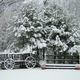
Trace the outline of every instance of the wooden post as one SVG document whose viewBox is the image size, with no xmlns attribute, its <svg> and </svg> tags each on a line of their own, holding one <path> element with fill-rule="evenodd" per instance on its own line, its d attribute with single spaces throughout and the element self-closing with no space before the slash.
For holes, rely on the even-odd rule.
<svg viewBox="0 0 80 80">
<path fill-rule="evenodd" d="M 79 54 L 79 65 L 80 63 L 80 52 Z"/>
</svg>

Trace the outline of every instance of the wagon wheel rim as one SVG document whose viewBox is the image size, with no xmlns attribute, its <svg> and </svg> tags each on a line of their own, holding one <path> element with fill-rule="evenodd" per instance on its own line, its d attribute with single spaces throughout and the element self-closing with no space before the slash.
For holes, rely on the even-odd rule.
<svg viewBox="0 0 80 80">
<path fill-rule="evenodd" d="M 25 64 L 27 68 L 34 68 L 36 66 L 36 62 L 35 58 L 30 56 L 31 57 L 27 57 L 25 60 Z"/>
<path fill-rule="evenodd" d="M 4 67 L 7 69 L 13 69 L 15 64 L 14 60 L 10 58 L 8 60 L 7 58 L 4 62 Z"/>
</svg>

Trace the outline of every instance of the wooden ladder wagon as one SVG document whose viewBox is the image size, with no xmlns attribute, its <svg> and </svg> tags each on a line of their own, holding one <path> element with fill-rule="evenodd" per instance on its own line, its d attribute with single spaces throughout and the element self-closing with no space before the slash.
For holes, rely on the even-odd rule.
<svg viewBox="0 0 80 80">
<path fill-rule="evenodd" d="M 27 68 L 33 68 L 37 65 L 38 61 L 37 59 L 37 55 L 30 53 L 26 53 L 28 52 L 24 53 L 12 53 L 6 54 L 4 53 L 0 54 L 0 68 L 3 69 L 12 69 L 16 67 L 17 66 L 25 66 Z"/>
</svg>

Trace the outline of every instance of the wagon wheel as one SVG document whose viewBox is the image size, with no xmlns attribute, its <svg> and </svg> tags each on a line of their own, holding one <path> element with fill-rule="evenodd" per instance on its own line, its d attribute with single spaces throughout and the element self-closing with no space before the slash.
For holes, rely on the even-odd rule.
<svg viewBox="0 0 80 80">
<path fill-rule="evenodd" d="M 36 61 L 34 57 L 30 56 L 25 59 L 25 64 L 27 68 L 34 68 L 36 65 Z"/>
<path fill-rule="evenodd" d="M 13 69 L 15 64 L 14 60 L 11 58 L 7 59 L 4 61 L 4 67 L 7 69 Z"/>
</svg>

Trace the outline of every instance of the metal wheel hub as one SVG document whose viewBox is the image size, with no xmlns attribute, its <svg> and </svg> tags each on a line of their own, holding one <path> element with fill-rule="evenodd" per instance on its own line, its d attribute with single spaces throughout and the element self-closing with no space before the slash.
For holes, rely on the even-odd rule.
<svg viewBox="0 0 80 80">
<path fill-rule="evenodd" d="M 6 59 L 4 62 L 4 67 L 7 69 L 13 69 L 14 67 L 15 62 L 14 61 L 12 58 L 8 58 L 10 59 Z"/>
<path fill-rule="evenodd" d="M 34 68 L 36 65 L 36 61 L 34 57 L 30 56 L 25 59 L 25 64 L 27 68 Z"/>
</svg>

